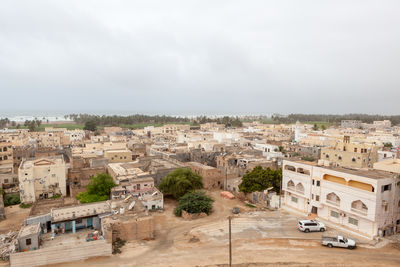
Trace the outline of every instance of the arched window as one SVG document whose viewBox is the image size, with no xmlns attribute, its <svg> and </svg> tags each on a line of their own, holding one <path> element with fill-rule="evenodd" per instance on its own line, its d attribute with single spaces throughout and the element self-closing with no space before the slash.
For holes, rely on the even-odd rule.
<svg viewBox="0 0 400 267">
<path fill-rule="evenodd" d="M 302 168 L 297 168 L 297 172 L 300 173 L 308 175 L 311 173 L 307 170 Z"/>
<path fill-rule="evenodd" d="M 304 192 L 304 185 L 303 187 L 302 183 L 298 183 L 296 186 L 296 191 L 303 194 Z"/>
<path fill-rule="evenodd" d="M 368 211 L 368 207 L 360 200 L 356 200 L 358 201 L 353 201 L 351 205 L 351 210 L 354 212 L 361 213 L 359 214 L 367 215 Z"/>
<path fill-rule="evenodd" d="M 334 193 L 332 192 L 328 194 L 326 198 L 327 203 L 332 204 L 338 206 L 340 206 L 340 198 Z"/>
<path fill-rule="evenodd" d="M 296 168 L 290 165 L 285 165 L 285 170 L 294 171 L 295 173 L 296 169 Z"/>
<path fill-rule="evenodd" d="M 293 181 L 291 179 L 287 184 L 287 188 L 293 190 L 295 190 L 295 185 Z"/>
</svg>

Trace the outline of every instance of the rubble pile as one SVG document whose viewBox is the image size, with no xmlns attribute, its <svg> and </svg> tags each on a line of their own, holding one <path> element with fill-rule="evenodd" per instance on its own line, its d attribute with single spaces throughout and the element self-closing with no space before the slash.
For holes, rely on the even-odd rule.
<svg viewBox="0 0 400 267">
<path fill-rule="evenodd" d="M 6 234 L 4 234 L 0 235 L 0 258 L 4 260 L 9 260 L 10 254 L 16 252 L 17 246 L 17 238 L 18 232 L 15 232 L 11 231 Z"/>
</svg>

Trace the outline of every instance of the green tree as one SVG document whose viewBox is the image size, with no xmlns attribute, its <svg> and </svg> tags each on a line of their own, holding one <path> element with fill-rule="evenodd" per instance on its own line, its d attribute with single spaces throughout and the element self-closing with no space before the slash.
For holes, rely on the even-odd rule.
<svg viewBox="0 0 400 267">
<path fill-rule="evenodd" d="M 179 199 L 179 201 L 178 205 L 175 209 L 174 212 L 176 216 L 181 216 L 183 210 L 189 213 L 199 213 L 203 212 L 207 214 L 210 214 L 212 210 L 212 205 L 214 201 L 213 199 L 206 195 L 205 194 L 204 192 L 199 191 L 197 192 L 191 192 L 187 193 Z"/>
<path fill-rule="evenodd" d="M 386 143 L 384 143 L 384 147 L 391 148 L 393 147 L 392 143 L 390 142 Z"/>
<path fill-rule="evenodd" d="M 201 189 L 203 186 L 202 177 L 194 172 L 187 168 L 179 168 L 174 171 L 169 173 L 166 177 L 162 179 L 159 187 L 161 191 L 165 194 L 170 194 L 176 199 L 178 199 L 187 193 L 196 189 Z"/>
<path fill-rule="evenodd" d="M 89 183 L 86 188 L 86 191 L 84 192 L 79 193 L 76 197 L 81 203 L 86 203 L 102 201 L 109 199 L 111 188 L 116 186 L 116 185 L 113 180 L 113 179 L 110 175 L 103 173 L 101 173 L 94 177 L 93 177 Z"/>
<path fill-rule="evenodd" d="M 94 120 L 90 120 L 86 122 L 85 121 L 85 125 L 83 129 L 86 130 L 88 130 L 94 132 L 97 130 L 97 124 Z"/>
<path fill-rule="evenodd" d="M 36 122 L 34 121 L 29 121 L 28 127 L 30 132 L 36 131 L 35 130 L 36 126 Z"/>
<path fill-rule="evenodd" d="M 313 127 L 311 128 L 315 131 L 317 131 L 319 129 L 317 124 L 315 123 Z"/>
<path fill-rule="evenodd" d="M 282 174 L 281 170 L 273 170 L 269 168 L 264 169 L 260 166 L 256 166 L 251 172 L 248 172 L 243 176 L 241 184 L 239 185 L 239 189 L 241 192 L 248 193 L 261 191 L 266 189 L 272 187 L 274 188 L 276 192 L 280 193 L 280 183 L 282 179 Z"/>
</svg>

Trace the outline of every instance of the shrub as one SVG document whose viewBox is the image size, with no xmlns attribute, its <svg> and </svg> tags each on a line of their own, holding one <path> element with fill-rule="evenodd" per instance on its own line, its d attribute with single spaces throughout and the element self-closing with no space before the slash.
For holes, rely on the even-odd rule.
<svg viewBox="0 0 400 267">
<path fill-rule="evenodd" d="M 204 192 L 199 191 L 197 192 L 191 192 L 187 193 L 182 197 L 179 200 L 178 206 L 175 208 L 174 212 L 176 216 L 181 216 L 183 210 L 189 213 L 199 213 L 203 212 L 207 214 L 210 214 L 212 209 L 212 203 L 215 201 L 204 193 Z"/>
<path fill-rule="evenodd" d="M 22 203 L 19 205 L 21 208 L 28 208 L 32 207 L 32 204 L 28 204 Z"/>
<path fill-rule="evenodd" d="M 8 206 L 20 204 L 20 196 L 16 194 L 9 194 L 11 195 L 6 195 L 4 198 L 4 206 Z"/>
</svg>

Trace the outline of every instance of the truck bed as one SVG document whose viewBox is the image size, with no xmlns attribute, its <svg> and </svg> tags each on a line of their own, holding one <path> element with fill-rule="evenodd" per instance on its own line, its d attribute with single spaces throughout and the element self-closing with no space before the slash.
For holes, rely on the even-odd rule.
<svg viewBox="0 0 400 267">
<path fill-rule="evenodd" d="M 322 237 L 322 241 L 325 242 L 323 241 L 337 242 L 338 241 L 337 237 Z"/>
</svg>

